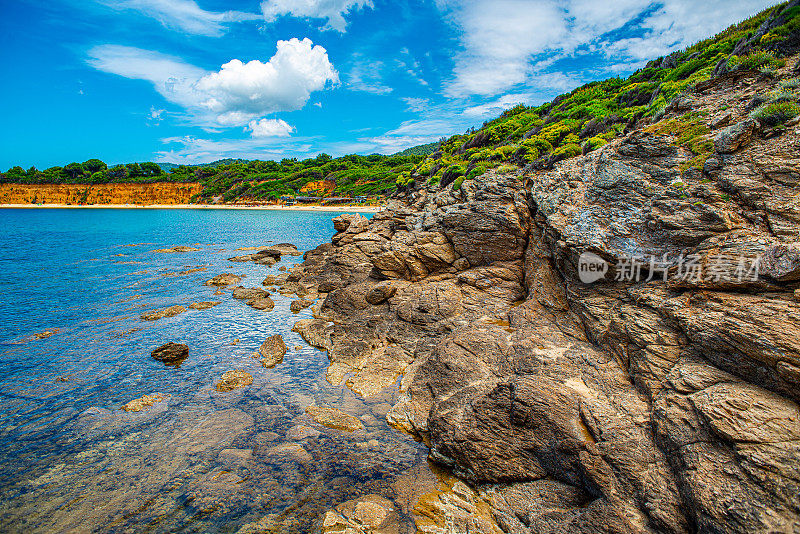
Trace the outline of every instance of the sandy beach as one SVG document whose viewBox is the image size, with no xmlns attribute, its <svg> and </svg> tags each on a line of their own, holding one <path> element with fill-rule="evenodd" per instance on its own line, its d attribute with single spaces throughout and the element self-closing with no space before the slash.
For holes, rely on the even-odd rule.
<svg viewBox="0 0 800 534">
<path fill-rule="evenodd" d="M 200 209 L 223 210 L 260 210 L 338 212 L 375 213 L 382 210 L 383 206 L 345 205 L 328 206 L 310 205 L 295 205 L 291 206 L 277 205 L 246 206 L 232 205 L 186 204 L 154 205 L 118 204 L 69 205 L 65 204 L 0 204 L 0 208 L 15 209 L 43 208 L 50 209 L 82 209 L 86 208 L 91 209 Z"/>
</svg>

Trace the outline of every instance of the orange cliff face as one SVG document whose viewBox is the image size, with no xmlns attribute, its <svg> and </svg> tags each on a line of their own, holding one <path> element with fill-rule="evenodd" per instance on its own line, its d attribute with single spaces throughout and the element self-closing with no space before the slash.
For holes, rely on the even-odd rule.
<svg viewBox="0 0 800 534">
<path fill-rule="evenodd" d="M 335 182 L 327 180 L 321 180 L 317 181 L 313 181 L 306 184 L 300 189 L 300 193 L 309 194 L 315 194 L 325 196 L 332 194 L 336 186 Z"/>
<path fill-rule="evenodd" d="M 144 205 L 161 205 L 188 204 L 192 195 L 202 192 L 202 186 L 197 183 L 155 182 L 151 183 L 93 184 L 0 184 L 0 204 L 64 204 L 75 205 L 88 204 L 111 205 L 123 204 Z"/>
</svg>

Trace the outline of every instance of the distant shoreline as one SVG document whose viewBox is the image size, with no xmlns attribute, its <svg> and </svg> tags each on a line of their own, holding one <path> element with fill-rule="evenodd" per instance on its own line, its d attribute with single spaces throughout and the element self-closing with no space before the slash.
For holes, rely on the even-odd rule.
<svg viewBox="0 0 800 534">
<path fill-rule="evenodd" d="M 0 209 L 120 209 L 206 209 L 229 210 L 263 210 L 286 211 L 346 212 L 375 213 L 381 210 L 382 206 L 346 205 L 327 206 L 311 205 L 294 205 L 290 206 L 278 205 L 245 206 L 233 205 L 189 204 L 149 205 L 127 204 L 102 204 L 80 205 L 54 204 L 0 204 Z"/>
</svg>

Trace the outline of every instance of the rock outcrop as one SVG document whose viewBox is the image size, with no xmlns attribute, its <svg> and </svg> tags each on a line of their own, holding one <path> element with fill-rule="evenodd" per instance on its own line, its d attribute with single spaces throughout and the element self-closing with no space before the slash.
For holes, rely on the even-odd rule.
<svg viewBox="0 0 800 534">
<path fill-rule="evenodd" d="M 328 380 L 368 397 L 401 379 L 399 401 L 386 416 L 390 423 L 426 442 L 432 459 L 458 475 L 491 509 L 494 520 L 503 532 L 733 532 L 797 532 L 800 528 L 800 408 L 800 284 L 799 129 L 768 130 L 746 113 L 750 94 L 771 89 L 768 78 L 740 74 L 707 82 L 685 105 L 668 107 L 664 122 L 691 111 L 707 119 L 713 151 L 702 166 L 675 138 L 645 124 L 594 152 L 559 163 L 549 170 L 501 174 L 492 171 L 455 187 L 417 186 L 370 220 L 354 214 L 336 217 L 333 241 L 306 253 L 296 287 L 317 291 L 325 300 L 312 319 L 301 319 L 293 328 L 309 343 L 329 352 Z M 590 284 L 581 282 L 582 254 L 589 252 L 608 265 L 608 275 Z M 351 512 L 353 503 L 327 517 L 332 531 L 362 528 Z"/>
</svg>

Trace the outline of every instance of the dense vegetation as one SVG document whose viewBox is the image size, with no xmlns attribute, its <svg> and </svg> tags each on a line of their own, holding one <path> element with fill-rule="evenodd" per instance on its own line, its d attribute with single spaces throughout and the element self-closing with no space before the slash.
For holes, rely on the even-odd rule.
<svg viewBox="0 0 800 534">
<path fill-rule="evenodd" d="M 504 172 L 527 166 L 534 168 L 549 168 L 557 161 L 588 153 L 602 146 L 635 125 L 660 119 L 671 102 L 716 75 L 739 71 L 757 71 L 766 76 L 775 76 L 775 70 L 785 65 L 784 56 L 798 52 L 800 28 L 800 9 L 784 3 L 767 10 L 687 49 L 653 61 L 626 79 L 615 78 L 587 84 L 538 107 L 516 106 L 478 129 L 442 141 L 439 150 L 425 159 L 412 171 L 398 177 L 398 187 L 409 188 L 424 180 L 427 184 L 460 188 L 463 182 L 494 168 Z M 677 119 L 658 123 L 652 127 L 655 132 L 674 136 L 675 142 L 696 154 L 688 166 L 701 167 L 713 150 L 705 118 L 696 113 L 688 113 Z M 752 112 L 754 116 L 771 125 L 778 125 L 800 113 L 797 102 L 797 79 L 784 81 L 778 94 L 763 95 L 763 104 Z"/>
<path fill-rule="evenodd" d="M 40 171 L 33 167 L 27 170 L 15 166 L 0 176 L 0 183 L 44 184 L 69 184 L 144 183 L 161 181 L 184 182 L 199 182 L 204 186 L 203 192 L 196 200 L 205 200 L 221 196 L 225 202 L 255 200 L 274 200 L 284 195 L 293 196 L 300 194 L 324 194 L 328 196 L 373 196 L 390 193 L 396 188 L 396 180 L 400 174 L 409 172 L 423 159 L 423 155 L 367 156 L 351 155 L 334 158 L 324 153 L 316 157 L 303 160 L 285 159 L 279 162 L 271 161 L 227 159 L 199 166 L 168 165 L 166 171 L 156 163 L 135 163 L 110 167 L 98 159 L 92 159 L 82 163 L 73 163 Z M 305 187 L 321 181 L 329 182 L 329 186 L 320 190 Z"/>
<path fill-rule="evenodd" d="M 460 188 L 463 182 L 496 167 L 501 173 L 522 167 L 547 168 L 560 160 L 591 152 L 643 121 L 658 119 L 673 100 L 715 76 L 733 71 L 758 71 L 769 77 L 785 64 L 783 57 L 800 49 L 800 8 L 780 4 L 687 49 L 653 61 L 626 79 L 616 78 L 590 83 L 539 107 L 516 106 L 476 130 L 409 149 L 392 156 L 372 155 L 368 156 L 350 155 L 334 158 L 324 154 L 306 160 L 258 161 L 228 159 L 198 166 L 146 163 L 109 166 L 97 159 L 42 170 L 14 167 L 0 174 L 0 182 L 27 183 L 120 183 L 166 181 L 202 183 L 204 190 L 194 201 L 222 197 L 223 201 L 272 200 L 284 195 L 373 196 L 424 184 Z M 676 143 L 696 154 L 688 166 L 701 167 L 712 151 L 705 118 L 697 113 L 687 113 L 680 117 L 651 126 L 654 132 L 673 135 Z M 765 95 L 753 114 L 767 124 L 778 126 L 800 113 L 797 102 L 797 79 L 783 81 L 780 93 Z"/>
</svg>

